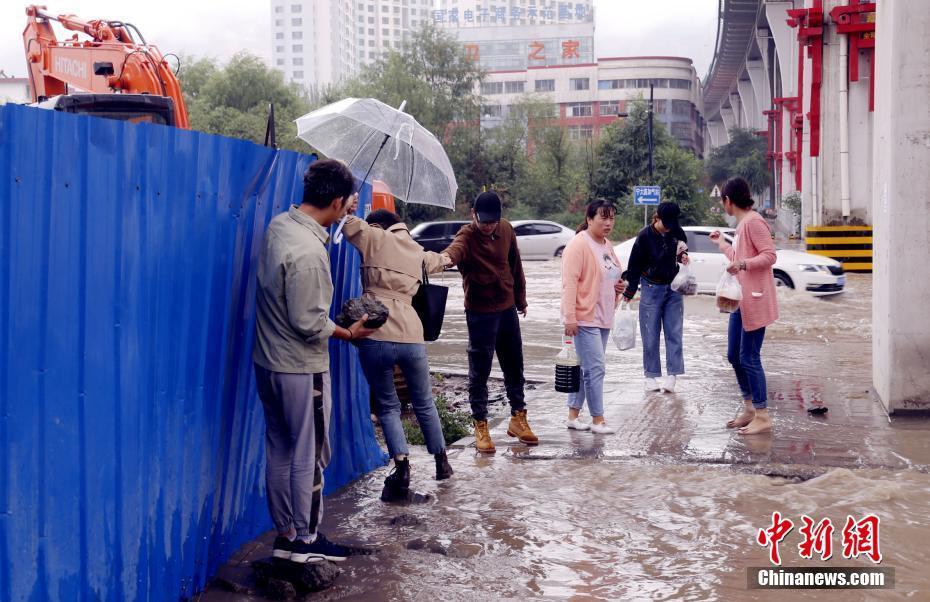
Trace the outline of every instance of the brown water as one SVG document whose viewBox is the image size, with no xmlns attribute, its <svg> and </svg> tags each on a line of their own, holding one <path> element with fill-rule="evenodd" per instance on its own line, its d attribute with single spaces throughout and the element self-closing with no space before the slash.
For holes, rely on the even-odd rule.
<svg viewBox="0 0 930 602">
<path fill-rule="evenodd" d="M 329 499 L 325 522 L 332 536 L 381 546 L 378 556 L 349 559 L 335 588 L 321 595 L 322 600 L 493 600 L 538 599 L 607 600 L 930 599 L 930 580 L 925 565 L 930 555 L 930 420 L 890 422 L 871 396 L 871 277 L 852 275 L 847 293 L 825 301 L 795 291 L 779 291 L 782 320 L 768 331 L 763 353 L 776 427 L 773 435 L 741 438 L 722 425 L 739 407 L 734 378 L 725 358 L 727 316 L 717 313 L 711 296 L 686 300 L 685 344 L 687 373 L 674 395 L 642 392 L 641 347 L 624 353 L 610 347 L 605 400 L 607 420 L 621 429 L 616 435 L 600 436 L 563 429 L 565 397 L 544 384 L 528 398 L 530 423 L 542 441 L 535 449 L 512 444 L 502 422 L 491 431 L 499 448 L 496 457 L 481 457 L 468 447 L 449 452 L 456 476 L 442 484 L 432 480 L 432 459 L 420 448 L 412 456 L 414 487 L 433 496 L 428 503 L 392 507 L 377 500 L 387 469 L 377 471 Z M 868 561 L 843 560 L 841 530 L 847 516 L 880 515 L 883 567 L 895 567 L 897 588 L 892 591 L 748 591 L 746 568 L 768 566 L 768 550 L 755 543 L 756 530 L 769 526 L 776 510 L 800 524 L 800 514 L 834 521 L 834 558 L 828 562 L 799 559 L 797 527 L 780 546 L 785 567 L 872 566 Z M 559 263 L 526 263 L 531 314 L 523 323 L 527 376 L 550 382 L 560 339 L 558 320 Z M 443 338 L 429 347 L 433 369 L 465 371 L 466 333 L 457 274 L 443 277 L 452 286 Z M 811 417 L 805 410 L 814 404 L 830 407 L 825 417 Z"/>
</svg>

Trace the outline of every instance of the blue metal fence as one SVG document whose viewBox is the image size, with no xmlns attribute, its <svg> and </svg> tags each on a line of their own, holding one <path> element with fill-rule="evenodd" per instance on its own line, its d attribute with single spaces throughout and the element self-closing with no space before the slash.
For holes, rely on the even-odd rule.
<svg viewBox="0 0 930 602">
<path fill-rule="evenodd" d="M 238 546 L 270 527 L 263 487 L 263 416 L 256 398 L 250 355 L 254 327 L 255 263 L 269 219 L 300 197 L 301 175 L 310 157 L 230 139 L 159 126 L 137 125 L 6 105 L 0 108 L 0 563 L 0 600 L 174 600 L 195 593 Z M 386 462 L 369 420 L 368 390 L 351 346 L 333 342 L 334 417 L 331 432 L 335 457 L 326 477 L 329 491 Z M 332 251 L 337 306 L 360 291 L 357 253 L 346 244 Z"/>
</svg>

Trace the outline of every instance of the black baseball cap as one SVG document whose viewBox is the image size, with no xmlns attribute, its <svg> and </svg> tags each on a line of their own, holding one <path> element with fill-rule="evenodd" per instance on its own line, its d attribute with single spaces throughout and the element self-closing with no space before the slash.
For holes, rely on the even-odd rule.
<svg viewBox="0 0 930 602">
<path fill-rule="evenodd" d="M 477 217 L 478 221 L 487 223 L 492 222 L 499 222 L 502 214 L 502 203 L 497 193 L 492 191 L 480 193 L 476 198 L 473 207 Z"/>
<path fill-rule="evenodd" d="M 671 231 L 676 231 L 680 230 L 679 219 L 678 219 L 681 213 L 680 207 L 674 202 L 663 202 L 658 205 L 656 212 L 665 227 Z"/>
</svg>

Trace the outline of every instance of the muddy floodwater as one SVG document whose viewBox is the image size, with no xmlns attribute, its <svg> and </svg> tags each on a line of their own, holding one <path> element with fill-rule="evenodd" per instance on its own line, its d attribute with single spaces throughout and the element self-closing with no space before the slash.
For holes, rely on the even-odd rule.
<svg viewBox="0 0 930 602">
<path fill-rule="evenodd" d="M 378 555 L 348 559 L 334 588 L 315 597 L 325 600 L 637 600 L 930 599 L 930 419 L 889 420 L 871 394 L 871 276 L 850 275 L 846 293 L 829 299 L 815 299 L 800 291 L 779 290 L 781 320 L 768 331 L 762 352 L 776 428 L 772 435 L 741 438 L 723 425 L 739 408 L 739 395 L 726 355 L 726 316 L 716 310 L 712 296 L 686 299 L 685 342 L 686 372 L 675 394 L 643 393 L 641 347 L 621 353 L 611 345 L 607 355 L 606 417 L 620 432 L 606 436 L 565 430 L 565 397 L 552 389 L 553 359 L 559 348 L 559 262 L 526 263 L 530 315 L 523 323 L 527 377 L 545 382 L 528 395 L 528 417 L 542 444 L 530 449 L 505 436 L 507 411 L 501 404 L 492 434 L 499 452 L 484 458 L 466 445 L 449 451 L 456 476 L 442 484 L 432 480 L 432 459 L 422 447 L 412 452 L 413 488 L 432 495 L 425 504 L 387 505 L 377 499 L 388 468 L 375 471 L 327 500 L 325 525 L 332 537 L 379 546 Z M 747 568 L 769 566 L 768 550 L 755 542 L 757 530 L 770 526 L 774 510 L 798 524 L 780 545 L 783 567 L 878 566 L 895 568 L 895 590 L 823 590 L 762 591 L 747 589 Z M 467 339 L 458 274 L 449 273 L 435 281 L 452 285 L 443 339 L 430 345 L 431 364 L 436 371 L 465 372 Z M 879 515 L 882 564 L 842 558 L 842 531 L 847 515 L 857 518 Z M 799 558 L 801 514 L 817 520 L 832 518 L 834 555 L 829 561 Z M 830 409 L 825 415 L 811 416 L 806 410 L 819 405 Z"/>
</svg>

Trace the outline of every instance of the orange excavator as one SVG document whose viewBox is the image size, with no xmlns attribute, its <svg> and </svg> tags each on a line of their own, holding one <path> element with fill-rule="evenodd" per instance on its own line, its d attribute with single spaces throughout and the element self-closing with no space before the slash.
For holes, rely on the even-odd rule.
<svg viewBox="0 0 930 602">
<path fill-rule="evenodd" d="M 156 46 L 148 44 L 135 26 L 125 22 L 98 20 L 84 21 L 72 15 L 52 15 L 46 12 L 46 7 L 33 5 L 26 8 L 27 24 L 23 36 L 33 100 L 36 106 L 62 111 L 130 121 L 156 123 L 189 129 L 189 120 L 179 81 L 166 60 Z M 79 40 L 77 32 L 70 38 L 59 41 L 52 27 L 52 21 L 58 22 L 64 29 L 86 34 L 90 40 Z"/>
</svg>

